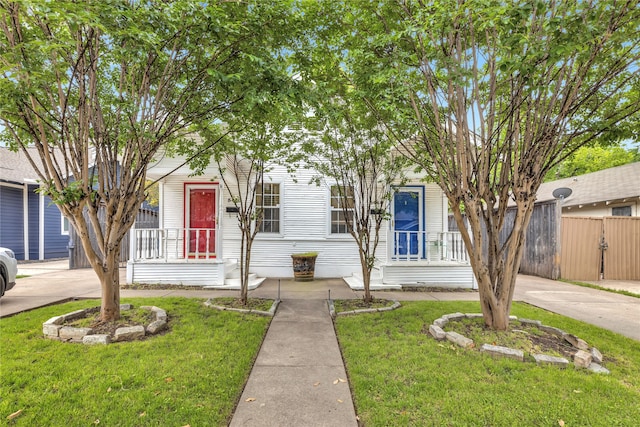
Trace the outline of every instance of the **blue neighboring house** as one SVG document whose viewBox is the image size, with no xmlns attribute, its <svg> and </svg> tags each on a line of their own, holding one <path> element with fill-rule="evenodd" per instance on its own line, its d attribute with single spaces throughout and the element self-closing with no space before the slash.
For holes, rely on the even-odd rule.
<svg viewBox="0 0 640 427">
<path fill-rule="evenodd" d="M 49 197 L 38 194 L 36 190 L 39 186 L 38 181 L 39 177 L 24 154 L 20 152 L 13 152 L 4 147 L 0 147 L 0 246 L 9 248 L 13 250 L 18 260 L 41 260 L 68 257 L 69 223 Z M 34 158 L 39 158 L 34 148 Z"/>
</svg>

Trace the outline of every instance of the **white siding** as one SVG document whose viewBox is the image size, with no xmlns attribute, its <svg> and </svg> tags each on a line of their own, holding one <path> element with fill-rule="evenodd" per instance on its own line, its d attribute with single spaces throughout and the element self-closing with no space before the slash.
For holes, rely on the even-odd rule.
<svg viewBox="0 0 640 427">
<path fill-rule="evenodd" d="M 299 170 L 294 179 L 289 175 L 284 167 L 276 167 L 265 176 L 265 182 L 281 183 L 281 216 L 282 220 L 280 234 L 259 233 L 256 237 L 252 250 L 251 271 L 265 277 L 293 277 L 291 254 L 314 251 L 319 253 L 316 263 L 316 277 L 338 277 L 351 274 L 355 271 L 359 271 L 360 266 L 356 243 L 350 235 L 330 235 L 328 214 L 329 202 L 329 191 L 327 186 L 309 183 L 314 174 L 307 170 Z M 225 257 L 238 259 L 240 255 L 240 237 L 235 216 L 226 213 L 223 219 L 224 251 Z"/>
<path fill-rule="evenodd" d="M 403 262 L 382 266 L 383 278 L 383 284 L 411 285 L 443 287 L 466 288 L 475 288 L 475 283 L 473 273 L 470 265 L 451 263 L 431 263 L 427 265 L 422 263 L 410 262 Z"/>
<path fill-rule="evenodd" d="M 265 174 L 265 182 L 279 183 L 281 190 L 281 224 L 280 233 L 258 233 L 252 251 L 251 272 L 264 277 L 289 277 L 293 276 L 291 254 L 312 251 L 319 253 L 316 265 L 316 277 L 340 277 L 360 273 L 361 269 L 356 243 L 349 234 L 331 235 L 330 230 L 329 209 L 330 197 L 329 184 L 319 185 L 310 182 L 315 173 L 306 169 L 299 170 L 294 178 L 290 176 L 284 167 L 276 167 Z M 161 228 L 184 228 L 184 183 L 219 183 L 218 227 L 218 260 L 237 260 L 240 255 L 240 234 L 235 213 L 226 213 L 225 206 L 231 206 L 230 194 L 219 178 L 219 171 L 214 167 L 209 167 L 204 176 L 190 176 L 189 168 L 183 167 L 163 179 L 161 201 Z M 182 270 L 179 264 L 165 265 L 155 264 L 159 268 L 154 271 L 154 264 L 142 263 L 136 269 L 136 276 L 155 283 L 170 281 L 201 281 L 200 277 L 209 274 L 212 281 L 224 280 L 224 269 L 217 266 L 217 270 L 199 274 L 194 271 L 207 264 L 186 263 L 188 270 Z M 409 185 L 424 186 L 425 216 L 426 231 L 433 233 L 447 231 L 447 205 L 437 184 L 425 183 L 415 179 Z M 469 281 L 456 279 L 461 276 L 468 276 L 468 266 L 448 265 L 446 269 L 430 268 L 429 276 L 438 275 L 433 280 L 439 283 L 449 281 L 460 283 Z M 423 274 L 414 269 L 387 269 L 391 280 L 403 281 L 404 277 L 412 283 L 422 281 Z M 181 160 L 164 158 L 150 169 L 149 176 L 157 178 L 181 165 Z M 385 265 L 387 261 L 387 232 L 390 224 L 384 222 L 376 255 L 378 265 Z"/>
<path fill-rule="evenodd" d="M 224 285 L 225 273 L 225 265 L 220 262 L 181 262 L 149 263 L 145 262 L 141 263 L 134 263 L 128 262 L 127 267 L 128 283 L 163 284 L 174 284 L 208 286 L 220 286 Z"/>
</svg>

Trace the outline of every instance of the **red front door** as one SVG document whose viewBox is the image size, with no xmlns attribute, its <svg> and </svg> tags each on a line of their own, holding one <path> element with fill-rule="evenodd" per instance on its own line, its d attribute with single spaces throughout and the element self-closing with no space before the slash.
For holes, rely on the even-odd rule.
<svg viewBox="0 0 640 427">
<path fill-rule="evenodd" d="M 187 227 L 189 228 L 189 257 L 215 257 L 215 236 L 216 200 L 216 190 L 213 188 L 189 188 L 189 215 Z"/>
</svg>

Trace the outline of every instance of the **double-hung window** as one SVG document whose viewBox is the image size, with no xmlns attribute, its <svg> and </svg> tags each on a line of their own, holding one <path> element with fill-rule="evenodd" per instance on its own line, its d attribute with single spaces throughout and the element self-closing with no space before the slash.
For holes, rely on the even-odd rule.
<svg viewBox="0 0 640 427">
<path fill-rule="evenodd" d="M 349 233 L 349 224 L 352 224 L 354 215 L 354 208 L 355 204 L 353 187 L 349 186 L 345 186 L 331 185 L 330 207 L 331 223 L 330 228 L 332 234 L 340 234 Z"/>
<path fill-rule="evenodd" d="M 258 183 L 258 186 L 256 190 L 256 208 L 258 213 L 261 214 L 261 221 L 259 225 L 259 231 L 266 233 L 280 233 L 280 183 Z"/>
</svg>

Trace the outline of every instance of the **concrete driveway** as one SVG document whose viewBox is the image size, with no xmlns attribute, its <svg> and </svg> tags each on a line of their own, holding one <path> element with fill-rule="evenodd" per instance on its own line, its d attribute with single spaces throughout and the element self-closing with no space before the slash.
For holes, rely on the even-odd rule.
<svg viewBox="0 0 640 427">
<path fill-rule="evenodd" d="M 517 279 L 514 300 L 525 302 L 544 309 L 619 333 L 623 335 L 640 341 L 640 283 L 628 281 L 620 286 L 631 292 L 637 293 L 639 297 L 632 297 L 610 292 L 574 285 L 559 281 L 554 281 L 533 276 L 519 275 Z M 614 289 L 618 287 L 611 281 L 607 284 Z"/>
</svg>

